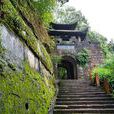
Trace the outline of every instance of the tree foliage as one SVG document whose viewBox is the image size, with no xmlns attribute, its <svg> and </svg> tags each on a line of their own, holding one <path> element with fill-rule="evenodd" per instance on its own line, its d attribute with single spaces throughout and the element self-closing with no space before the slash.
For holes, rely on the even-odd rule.
<svg viewBox="0 0 114 114">
<path fill-rule="evenodd" d="M 114 40 L 111 40 L 108 45 L 109 51 L 113 53 L 114 53 Z"/>
<path fill-rule="evenodd" d="M 31 0 L 31 2 L 36 11 L 37 11 L 42 19 L 45 23 L 48 23 L 52 21 L 53 17 L 52 12 L 53 14 L 53 10 L 56 4 L 56 0 Z"/>
<path fill-rule="evenodd" d="M 65 68 L 61 67 L 57 68 L 59 69 L 58 72 L 58 77 L 61 79 L 67 79 L 67 70 Z"/>
<path fill-rule="evenodd" d="M 88 27 L 88 23 L 86 18 L 85 17 L 81 12 L 82 11 L 78 11 L 73 7 L 69 6 L 65 6 L 61 7 L 58 6 L 56 10 L 54 16 L 55 14 L 54 19 L 55 23 L 61 23 L 66 24 L 78 22 L 77 27 L 77 29 L 83 29 Z"/>
<path fill-rule="evenodd" d="M 84 48 L 85 49 L 83 49 L 79 52 L 78 53 L 76 56 L 77 63 L 83 67 L 88 63 L 89 59 L 89 57 L 88 50 Z"/>
</svg>

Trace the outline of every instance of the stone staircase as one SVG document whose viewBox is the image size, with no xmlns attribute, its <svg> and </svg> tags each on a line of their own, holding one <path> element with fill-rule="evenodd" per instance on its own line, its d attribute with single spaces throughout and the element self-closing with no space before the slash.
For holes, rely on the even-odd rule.
<svg viewBox="0 0 114 114">
<path fill-rule="evenodd" d="M 107 94 L 99 87 L 93 86 L 91 85 L 89 80 L 87 79 L 81 79 L 77 80 L 62 80 L 60 81 L 59 92 L 57 97 L 56 102 L 54 109 L 54 114 L 114 114 L 114 98 L 111 97 L 111 95 Z"/>
</svg>

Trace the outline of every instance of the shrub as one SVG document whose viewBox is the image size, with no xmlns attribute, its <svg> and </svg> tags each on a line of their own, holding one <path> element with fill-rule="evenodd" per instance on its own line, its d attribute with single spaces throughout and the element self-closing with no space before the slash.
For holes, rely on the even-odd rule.
<svg viewBox="0 0 114 114">
<path fill-rule="evenodd" d="M 82 66 L 84 66 L 88 63 L 89 59 L 89 57 L 88 50 L 84 48 L 84 49 L 81 50 L 76 56 L 77 63 Z"/>
<path fill-rule="evenodd" d="M 99 67 L 95 68 L 94 68 L 92 72 L 93 79 L 94 78 L 96 73 L 98 73 L 98 74 L 100 78 L 101 79 L 105 78 L 109 78 L 111 75 L 111 73 L 112 71 L 106 68 L 102 68 Z"/>
</svg>

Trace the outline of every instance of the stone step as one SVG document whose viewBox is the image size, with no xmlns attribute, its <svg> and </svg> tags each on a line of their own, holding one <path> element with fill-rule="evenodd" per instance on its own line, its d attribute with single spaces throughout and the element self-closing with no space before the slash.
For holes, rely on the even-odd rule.
<svg viewBox="0 0 114 114">
<path fill-rule="evenodd" d="M 74 85 L 72 86 L 62 86 L 64 87 L 60 86 L 59 85 L 59 89 L 98 89 L 94 86 L 90 86 L 92 85 L 88 86 L 90 85 L 85 85 L 81 86 L 83 85 L 78 86 L 80 85 L 76 86 L 78 85 Z M 100 89 L 100 88 L 99 87 L 99 89 Z"/>
<path fill-rule="evenodd" d="M 89 79 L 65 79 L 67 80 L 63 79 L 65 80 L 60 80 L 60 82 L 76 82 L 85 81 L 89 81 Z"/>
<path fill-rule="evenodd" d="M 70 84 L 70 85 L 77 84 L 88 84 L 92 82 L 88 81 L 82 81 L 78 82 L 79 81 L 75 82 L 60 82 L 59 84 L 65 85 Z"/>
<path fill-rule="evenodd" d="M 111 101 L 109 100 L 114 101 L 114 98 L 108 97 L 94 97 L 88 98 L 82 97 L 84 98 L 57 98 L 56 101 L 83 101 L 87 100 L 88 101 L 94 101 L 101 100 L 99 101 L 104 100 L 104 101 L 107 100 Z"/>
<path fill-rule="evenodd" d="M 82 87 L 84 88 L 80 87 L 71 87 L 73 88 L 69 87 L 71 88 L 67 87 L 67 88 L 60 87 L 59 90 L 72 90 L 70 89 L 77 90 L 89 90 L 87 89 L 92 90 L 101 90 L 102 92 L 102 89 L 101 88 L 91 87 Z"/>
<path fill-rule="evenodd" d="M 54 114 L 114 114 L 114 98 L 110 96 L 112 95 L 110 94 L 106 94 L 101 88 L 94 86 L 93 87 L 90 83 L 90 81 L 86 80 L 78 79 L 80 80 L 63 80 L 60 82 L 59 91 L 56 101 L 54 109 Z"/>
<path fill-rule="evenodd" d="M 93 90 L 101 89 L 102 91 L 102 88 L 98 88 L 91 86 L 81 86 L 77 87 L 79 86 L 74 87 L 76 86 L 69 87 L 71 86 L 67 87 L 61 87 L 60 85 L 59 89 L 62 90 L 68 90 L 75 89 L 73 90 L 77 89 L 76 90 L 82 89 L 80 90 L 87 89 L 95 89 Z"/>
<path fill-rule="evenodd" d="M 88 79 L 69 79 L 67 80 L 63 79 L 65 80 L 60 80 L 60 82 L 76 82 L 87 81 L 91 81 Z"/>
<path fill-rule="evenodd" d="M 67 84 L 70 83 L 68 84 L 79 83 L 88 83 L 92 81 L 88 80 L 90 81 L 86 80 L 79 79 L 81 80 L 71 81 L 61 81 L 58 83 L 63 84 Z"/>
<path fill-rule="evenodd" d="M 89 97 L 91 98 L 92 97 L 111 97 L 111 95 L 107 94 L 103 94 L 93 95 L 95 94 L 92 95 L 88 94 L 76 95 L 69 95 L 65 94 L 67 95 L 58 95 L 57 98 L 81 98 L 86 97 L 84 98 Z"/>
<path fill-rule="evenodd" d="M 100 92 L 102 91 L 98 92 L 79 92 L 81 93 L 77 92 L 73 91 L 75 92 L 59 92 L 59 95 L 65 95 L 63 94 L 72 95 L 85 95 L 83 94 L 87 95 L 91 94 L 92 95 L 105 94 L 105 92 Z"/>
<path fill-rule="evenodd" d="M 55 105 L 55 107 L 53 108 L 58 109 L 74 109 L 87 108 L 114 108 L 114 104 L 88 104 L 84 105 L 86 104 L 80 104 L 82 105 L 78 104 L 76 105 Z"/>
<path fill-rule="evenodd" d="M 91 82 L 89 81 L 78 81 L 72 82 L 74 81 L 69 82 L 63 81 L 65 82 L 60 82 L 60 84 L 87 84 Z"/>
<path fill-rule="evenodd" d="M 59 105 L 65 105 L 78 104 L 114 104 L 114 100 L 99 100 L 95 101 L 97 100 L 94 101 L 83 100 L 79 101 L 56 101 L 56 104 Z"/>
<path fill-rule="evenodd" d="M 70 86 L 79 85 L 77 86 L 82 85 L 88 85 L 92 83 L 60 83 L 60 86 Z"/>
<path fill-rule="evenodd" d="M 60 87 L 65 88 L 75 88 L 73 87 L 80 88 L 84 88 L 93 87 L 95 86 L 85 84 L 83 85 L 80 84 L 80 87 L 79 84 L 74 84 L 76 85 L 62 85 L 58 87 L 62 88 Z"/>
<path fill-rule="evenodd" d="M 54 109 L 54 114 L 71 114 L 84 113 L 88 113 L 89 114 L 89 113 L 93 114 L 94 113 L 99 114 L 97 113 L 106 114 L 114 114 L 114 108 L 101 108 L 93 109 L 95 108 L 90 108 L 84 109 L 86 108 L 82 108 L 80 109 Z"/>
<path fill-rule="evenodd" d="M 101 92 L 101 90 L 74 90 L 70 89 L 72 90 L 59 90 L 60 94 L 62 92 L 69 93 L 73 92 L 74 94 L 74 92 L 78 93 L 87 92 L 91 92 L 89 93 L 94 92 Z"/>
</svg>

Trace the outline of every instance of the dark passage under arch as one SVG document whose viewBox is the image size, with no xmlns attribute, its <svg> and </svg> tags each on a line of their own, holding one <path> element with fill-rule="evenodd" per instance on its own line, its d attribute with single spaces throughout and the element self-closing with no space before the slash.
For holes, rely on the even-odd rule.
<svg viewBox="0 0 114 114">
<path fill-rule="evenodd" d="M 68 76 L 65 76 L 65 79 L 77 79 L 77 70 L 75 58 L 74 60 L 72 57 L 68 56 L 63 56 L 63 57 L 60 64 L 58 64 L 58 71 L 60 67 L 63 68 L 65 68 L 67 70 L 67 74 L 66 75 Z"/>
</svg>

